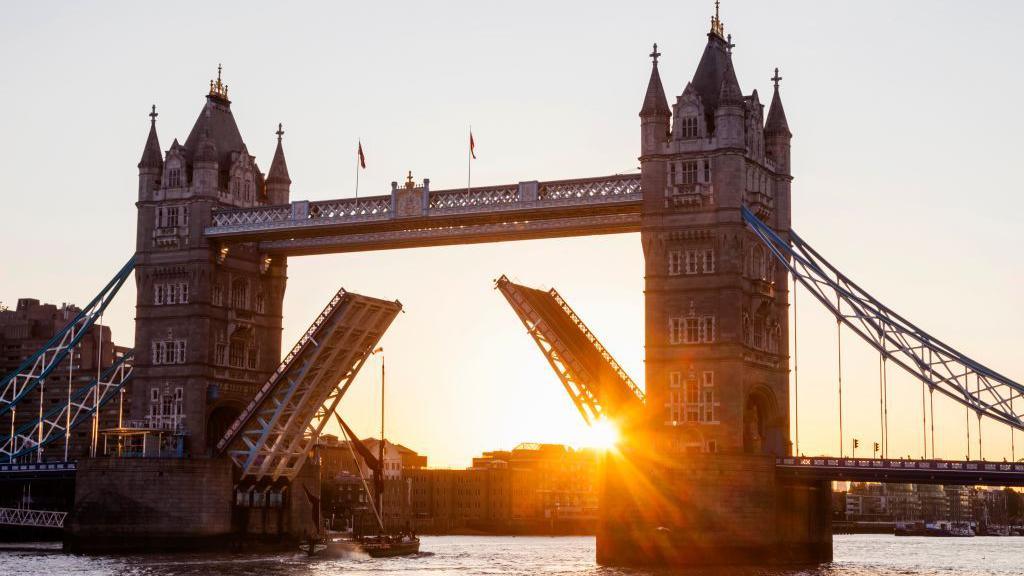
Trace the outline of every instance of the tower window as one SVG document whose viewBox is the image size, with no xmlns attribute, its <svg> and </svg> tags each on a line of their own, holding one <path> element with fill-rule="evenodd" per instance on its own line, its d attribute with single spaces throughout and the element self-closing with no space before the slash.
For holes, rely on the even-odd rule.
<svg viewBox="0 0 1024 576">
<path fill-rule="evenodd" d="M 682 272 L 682 253 L 679 251 L 670 251 L 668 255 L 668 275 L 673 276 L 680 275 Z"/>
<path fill-rule="evenodd" d="M 698 126 L 697 117 L 682 117 L 682 138 L 690 139 L 698 137 Z"/>
<path fill-rule="evenodd" d="M 167 188 L 177 188 L 181 186 L 181 172 L 180 168 L 175 167 L 173 168 L 169 168 L 167 172 Z"/>
<path fill-rule="evenodd" d="M 228 362 L 229 366 L 237 368 L 243 368 L 245 364 L 245 343 L 239 340 L 232 340 L 229 349 L 229 355 Z"/>
<path fill-rule="evenodd" d="M 248 283 L 244 280 L 237 280 L 232 282 L 231 291 L 231 307 L 238 309 L 248 309 Z"/>
<path fill-rule="evenodd" d="M 151 346 L 152 358 L 152 365 L 184 364 L 186 356 L 186 342 L 180 339 L 174 340 L 154 341 Z"/>
<path fill-rule="evenodd" d="M 703 163 L 704 171 L 703 169 L 704 175 L 704 182 L 710 183 L 711 179 L 711 159 L 705 159 Z"/>
<path fill-rule="evenodd" d="M 681 162 L 681 183 L 685 185 L 692 185 L 697 183 L 697 160 L 689 160 Z"/>
<path fill-rule="evenodd" d="M 159 305 L 163 305 L 184 304 L 188 303 L 188 286 L 187 282 L 172 282 L 168 283 L 161 283 L 154 285 L 154 304 Z"/>
<path fill-rule="evenodd" d="M 713 343 L 715 339 L 715 319 L 713 315 L 705 315 L 701 316 L 675 317 L 669 319 L 669 344 L 686 344 Z"/>
</svg>

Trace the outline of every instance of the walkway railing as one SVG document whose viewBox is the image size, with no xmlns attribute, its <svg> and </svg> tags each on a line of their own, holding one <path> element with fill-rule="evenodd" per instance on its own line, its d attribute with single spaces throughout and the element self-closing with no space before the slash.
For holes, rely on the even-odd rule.
<svg viewBox="0 0 1024 576">
<path fill-rule="evenodd" d="M 9 508 L 0 508 L 0 525 L 10 525 L 30 527 L 38 527 L 63 528 L 67 512 Z"/>
</svg>

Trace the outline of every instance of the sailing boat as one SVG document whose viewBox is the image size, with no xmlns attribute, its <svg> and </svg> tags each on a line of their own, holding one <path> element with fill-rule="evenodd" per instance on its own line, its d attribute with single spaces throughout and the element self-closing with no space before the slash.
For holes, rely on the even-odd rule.
<svg viewBox="0 0 1024 576">
<path fill-rule="evenodd" d="M 374 493 L 373 498 L 376 502 L 374 510 L 379 529 L 378 534 L 358 536 L 356 541 L 360 548 L 371 557 L 390 557 L 411 555 L 419 552 L 419 539 L 412 531 L 403 531 L 397 534 L 388 534 L 384 520 L 384 451 L 386 443 L 384 432 L 385 366 L 382 356 L 381 369 L 381 416 L 380 439 L 378 446 L 378 453 L 375 458 L 369 450 L 355 435 L 336 413 L 337 418 L 349 440 L 349 445 L 357 451 L 373 472 Z M 377 348 L 373 353 L 382 352 L 383 348 Z M 364 487 L 369 491 L 364 482 Z"/>
</svg>

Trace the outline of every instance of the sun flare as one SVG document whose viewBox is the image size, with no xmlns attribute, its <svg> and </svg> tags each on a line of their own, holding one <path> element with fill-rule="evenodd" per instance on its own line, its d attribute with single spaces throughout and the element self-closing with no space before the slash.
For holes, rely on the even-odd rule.
<svg viewBox="0 0 1024 576">
<path fill-rule="evenodd" d="M 587 436 L 586 445 L 589 447 L 605 450 L 609 450 L 614 448 L 620 439 L 620 434 L 618 429 L 612 421 L 608 420 L 599 420 L 590 426 Z"/>
</svg>

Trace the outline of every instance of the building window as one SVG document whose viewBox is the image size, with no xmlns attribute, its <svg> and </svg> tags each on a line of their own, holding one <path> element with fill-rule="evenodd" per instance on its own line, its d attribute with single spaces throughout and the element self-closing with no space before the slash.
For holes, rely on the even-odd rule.
<svg viewBox="0 0 1024 576">
<path fill-rule="evenodd" d="M 218 283 L 213 285 L 211 292 L 211 301 L 214 306 L 223 306 L 223 286 Z"/>
<path fill-rule="evenodd" d="M 183 405 L 183 391 L 182 387 L 177 387 L 171 392 L 166 386 L 162 393 L 158 388 L 152 388 L 147 425 L 154 428 L 174 430 L 180 428 L 184 416 Z"/>
<path fill-rule="evenodd" d="M 181 186 L 181 172 L 180 168 L 174 167 L 168 169 L 168 177 L 167 188 L 177 188 Z"/>
<path fill-rule="evenodd" d="M 677 317 L 669 319 L 669 340 L 670 344 L 679 344 L 683 342 L 682 327 L 682 319 Z"/>
<path fill-rule="evenodd" d="M 760 245 L 754 245 L 751 250 L 750 263 L 750 276 L 755 279 L 768 280 L 767 265 L 764 248 Z"/>
<path fill-rule="evenodd" d="M 685 318 L 684 343 L 698 343 L 700 334 L 698 318 L 695 317 Z"/>
<path fill-rule="evenodd" d="M 236 280 L 232 282 L 231 291 L 231 307 L 238 309 L 248 309 L 248 283 L 244 280 Z"/>
<path fill-rule="evenodd" d="M 694 374 L 682 384 L 682 388 L 674 387 L 670 388 L 667 403 L 669 424 L 674 426 L 683 423 L 694 423 L 713 424 L 718 423 L 718 408 L 720 404 L 718 400 L 714 383 L 714 373 L 710 371 L 703 371 L 699 380 Z M 670 376 L 670 383 L 678 379 L 679 372 L 672 372 Z"/>
<path fill-rule="evenodd" d="M 688 379 L 684 387 L 685 392 L 684 396 L 685 404 L 685 418 L 687 422 L 696 422 L 700 421 L 701 411 L 700 401 L 701 397 L 698 383 L 693 379 Z"/>
<path fill-rule="evenodd" d="M 682 120 L 682 138 L 696 138 L 698 135 L 698 122 L 696 117 L 684 117 Z"/>
<path fill-rule="evenodd" d="M 685 253 L 685 273 L 689 275 L 714 273 L 715 265 L 713 248 L 687 250 Z"/>
<path fill-rule="evenodd" d="M 669 318 L 669 344 L 686 344 L 711 343 L 715 341 L 715 318 L 711 314 L 702 316 L 676 317 Z"/>
<path fill-rule="evenodd" d="M 227 346 L 223 341 L 219 341 L 215 343 L 214 356 L 214 365 L 224 365 L 226 361 L 226 356 Z"/>
<path fill-rule="evenodd" d="M 239 340 L 234 340 L 230 343 L 228 362 L 229 366 L 237 368 L 244 368 L 245 364 L 245 343 Z"/>
<path fill-rule="evenodd" d="M 256 312 L 261 314 L 265 312 L 265 300 L 264 296 L 262 292 L 258 292 L 255 297 L 255 308 Z"/>
<path fill-rule="evenodd" d="M 173 282 L 169 283 L 161 283 L 154 285 L 154 303 L 157 305 L 164 305 L 183 304 L 188 303 L 188 286 L 187 282 Z"/>
<path fill-rule="evenodd" d="M 697 160 L 689 160 L 681 162 L 681 183 L 685 185 L 692 185 L 697 183 Z"/>
<path fill-rule="evenodd" d="M 250 369 L 258 369 L 258 347 L 250 345 L 247 352 L 247 367 Z"/>
<path fill-rule="evenodd" d="M 715 341 L 715 320 L 714 316 L 707 315 L 700 318 L 700 326 L 699 341 L 705 343 L 710 343 Z"/>
<path fill-rule="evenodd" d="M 704 171 L 704 183 L 710 183 L 711 179 L 711 159 L 705 159 L 703 163 Z"/>
<path fill-rule="evenodd" d="M 156 211 L 156 226 L 159 228 L 174 228 L 188 225 L 188 206 L 166 206 L 164 207 L 158 207 Z"/>
<path fill-rule="evenodd" d="M 152 342 L 152 364 L 157 365 L 184 364 L 186 357 L 186 342 L 182 339 L 170 340 L 156 341 Z"/>
<path fill-rule="evenodd" d="M 680 275 L 682 270 L 682 253 L 679 251 L 670 251 L 668 255 L 668 275 L 673 276 Z"/>
<path fill-rule="evenodd" d="M 702 374 L 701 421 L 707 423 L 718 422 L 717 410 L 719 405 L 717 399 L 714 381 L 714 372 L 705 370 Z"/>
</svg>

